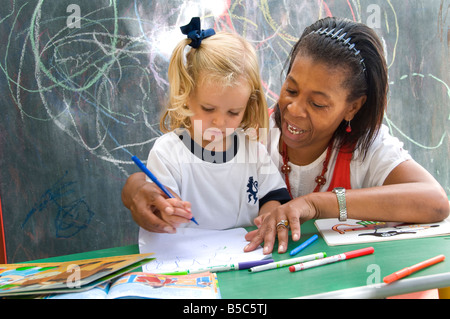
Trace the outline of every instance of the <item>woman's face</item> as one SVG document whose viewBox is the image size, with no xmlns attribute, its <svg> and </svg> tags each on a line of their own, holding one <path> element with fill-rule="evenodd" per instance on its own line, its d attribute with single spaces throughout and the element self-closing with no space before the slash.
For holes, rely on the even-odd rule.
<svg viewBox="0 0 450 319">
<path fill-rule="evenodd" d="M 347 73 L 341 67 L 331 68 L 323 63 L 319 63 L 306 56 L 298 55 L 295 59 L 291 69 L 282 87 L 279 100 L 279 105 L 281 113 L 281 128 L 283 140 L 289 148 L 308 152 L 310 158 L 304 160 L 310 163 L 319 156 L 326 148 L 335 131 L 343 120 L 349 121 L 354 117 L 364 101 L 365 97 L 350 103 L 346 102 L 349 91 L 342 85 L 346 79 Z M 303 165 L 308 163 L 298 163 Z"/>
</svg>

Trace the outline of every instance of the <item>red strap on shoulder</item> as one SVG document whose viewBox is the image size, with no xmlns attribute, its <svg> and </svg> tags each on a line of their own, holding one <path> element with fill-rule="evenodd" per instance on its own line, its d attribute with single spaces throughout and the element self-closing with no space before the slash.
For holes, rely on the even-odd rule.
<svg viewBox="0 0 450 319">
<path fill-rule="evenodd" d="M 346 189 L 351 189 L 350 170 L 350 165 L 353 154 L 350 148 L 343 146 L 339 151 L 336 161 L 332 178 L 328 191 L 332 191 L 335 187 L 342 187 Z"/>
</svg>

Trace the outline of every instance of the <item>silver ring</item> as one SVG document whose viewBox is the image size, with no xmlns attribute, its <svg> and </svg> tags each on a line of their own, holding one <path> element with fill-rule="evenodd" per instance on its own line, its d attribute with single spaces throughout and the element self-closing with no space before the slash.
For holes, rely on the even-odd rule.
<svg viewBox="0 0 450 319">
<path fill-rule="evenodd" d="M 276 228 L 279 228 L 277 227 L 282 226 L 286 228 L 287 229 L 289 228 L 289 224 L 288 220 L 281 220 L 281 221 L 277 223 Z"/>
</svg>

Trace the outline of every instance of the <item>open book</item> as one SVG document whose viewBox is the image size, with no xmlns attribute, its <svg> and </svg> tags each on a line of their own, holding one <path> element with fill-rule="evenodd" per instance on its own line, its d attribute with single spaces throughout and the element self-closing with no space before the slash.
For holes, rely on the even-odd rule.
<svg viewBox="0 0 450 319">
<path fill-rule="evenodd" d="M 53 293 L 60 293 L 87 290 L 123 274 L 132 271 L 154 259 L 148 257 L 153 254 L 150 253 L 146 254 L 140 254 L 71 261 L 67 262 L 39 263 L 3 264 L 0 265 L 0 297 L 5 296 L 32 295 Z"/>
<path fill-rule="evenodd" d="M 128 273 L 110 282 L 102 284 L 86 291 L 61 294 L 54 294 L 40 297 L 47 299 L 114 299 L 137 298 L 168 299 L 219 299 L 220 295 L 217 284 L 217 278 L 215 273 L 210 272 L 178 276 L 168 275 L 154 274 L 139 272 Z"/>
<path fill-rule="evenodd" d="M 365 221 L 350 219 L 342 223 L 337 219 L 320 219 L 315 221 L 315 225 L 329 246 L 365 243 L 395 240 L 430 237 L 446 235 L 450 234 L 450 223 L 448 219 L 441 222 L 426 224 L 416 224 L 396 222 L 387 222 Z"/>
</svg>

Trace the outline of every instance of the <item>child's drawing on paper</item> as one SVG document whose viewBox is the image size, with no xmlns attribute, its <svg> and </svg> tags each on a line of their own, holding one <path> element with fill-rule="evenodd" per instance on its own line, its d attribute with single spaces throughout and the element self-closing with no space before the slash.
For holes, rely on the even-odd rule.
<svg viewBox="0 0 450 319">
<path fill-rule="evenodd" d="M 324 238 L 328 245 L 337 245 L 363 243 L 391 240 L 418 238 L 446 235 L 450 233 L 450 223 L 447 219 L 441 222 L 429 224 L 412 224 L 396 222 L 365 221 L 350 219 L 344 223 L 340 222 L 336 219 L 322 219 L 314 221 L 316 226 Z"/>
<path fill-rule="evenodd" d="M 374 230 L 374 232 L 368 233 L 361 233 L 357 235 L 360 236 L 390 237 L 405 234 L 415 234 L 419 231 L 433 227 L 439 227 L 439 224 L 432 225 L 408 224 L 404 223 L 385 222 L 360 221 L 355 223 L 359 225 L 337 224 L 332 227 L 332 229 L 340 234 L 345 234 L 346 232 L 362 230 Z"/>
<path fill-rule="evenodd" d="M 244 239 L 247 232 L 244 228 L 238 228 L 226 230 L 195 229 L 189 228 L 179 228 L 176 234 L 163 234 L 147 232 L 143 233 L 139 240 L 140 251 L 154 252 L 155 260 L 143 266 L 144 272 L 153 273 L 169 273 L 178 271 L 195 270 L 204 270 L 210 267 L 224 266 L 234 263 L 264 259 L 262 252 L 262 248 L 249 253 L 244 253 L 244 247 L 249 243 Z"/>
</svg>

